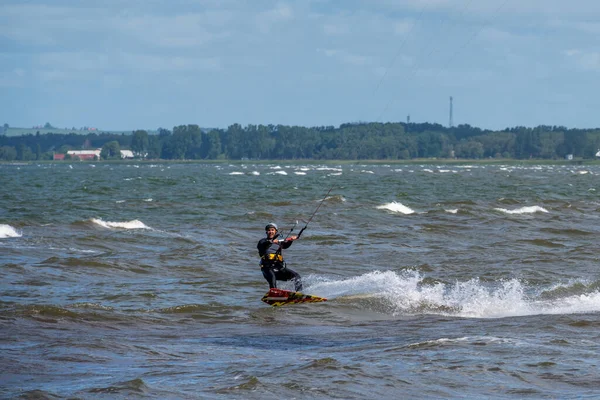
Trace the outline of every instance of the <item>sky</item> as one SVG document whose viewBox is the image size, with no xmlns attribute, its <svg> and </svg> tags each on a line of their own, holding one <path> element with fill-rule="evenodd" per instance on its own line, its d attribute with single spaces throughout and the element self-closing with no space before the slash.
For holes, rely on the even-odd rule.
<svg viewBox="0 0 600 400">
<path fill-rule="evenodd" d="M 48 123 L 60 128 L 95 127 L 102 130 L 169 129 L 179 125 L 196 124 L 206 128 L 226 128 L 233 124 L 329 126 L 358 122 L 404 122 L 450 124 L 450 99 L 452 95 L 452 122 L 490 129 L 524 126 L 554 125 L 586 129 L 600 127 L 600 0 L 142 0 L 0 0 L 0 124 L 27 128 Z"/>
</svg>

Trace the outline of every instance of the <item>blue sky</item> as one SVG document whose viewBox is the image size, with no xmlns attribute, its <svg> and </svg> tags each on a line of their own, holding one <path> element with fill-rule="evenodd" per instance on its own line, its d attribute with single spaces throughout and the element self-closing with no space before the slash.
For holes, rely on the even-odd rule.
<svg viewBox="0 0 600 400">
<path fill-rule="evenodd" d="M 453 96 L 453 124 L 465 123 L 490 130 L 516 126 L 563 125 L 572 128 L 600 127 L 600 0 L 302 0 L 288 1 L 248 0 L 3 0 L 0 6 L 0 122 L 15 127 L 29 127 L 49 122 L 58 127 L 94 126 L 104 130 L 154 129 L 185 124 L 224 128 L 234 123 L 319 126 L 361 121 L 405 121 L 409 114 L 412 122 L 449 123 L 449 96 Z"/>
</svg>

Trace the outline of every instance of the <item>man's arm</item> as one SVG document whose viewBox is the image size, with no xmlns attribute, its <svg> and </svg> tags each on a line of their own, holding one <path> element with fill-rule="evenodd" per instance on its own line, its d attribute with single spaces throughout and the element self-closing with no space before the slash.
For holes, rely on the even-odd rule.
<svg viewBox="0 0 600 400">
<path fill-rule="evenodd" d="M 257 247 L 259 254 L 260 257 L 264 256 L 268 248 L 271 244 L 271 241 L 267 238 L 263 238 L 258 242 Z"/>
<path fill-rule="evenodd" d="M 297 238 L 297 236 L 290 236 L 285 240 L 280 242 L 281 247 L 284 249 L 288 249 Z"/>
</svg>

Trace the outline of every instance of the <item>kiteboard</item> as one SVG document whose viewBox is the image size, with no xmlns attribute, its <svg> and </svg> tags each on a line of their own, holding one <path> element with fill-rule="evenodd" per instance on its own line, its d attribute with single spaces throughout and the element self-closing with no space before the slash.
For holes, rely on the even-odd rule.
<svg viewBox="0 0 600 400">
<path fill-rule="evenodd" d="M 312 295 L 302 294 L 304 293 L 274 288 L 271 288 L 262 298 L 261 300 L 266 303 L 275 307 L 293 304 L 303 303 L 318 302 L 323 302 L 328 300 L 325 298 Z"/>
</svg>

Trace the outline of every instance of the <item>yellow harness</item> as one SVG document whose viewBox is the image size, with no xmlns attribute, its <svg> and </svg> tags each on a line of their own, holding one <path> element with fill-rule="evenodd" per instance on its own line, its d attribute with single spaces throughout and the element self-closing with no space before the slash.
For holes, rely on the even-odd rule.
<svg viewBox="0 0 600 400">
<path fill-rule="evenodd" d="M 283 258 L 281 254 L 271 253 L 267 254 L 266 254 L 261 258 L 264 260 L 274 261 L 279 262 L 283 262 Z"/>
</svg>

